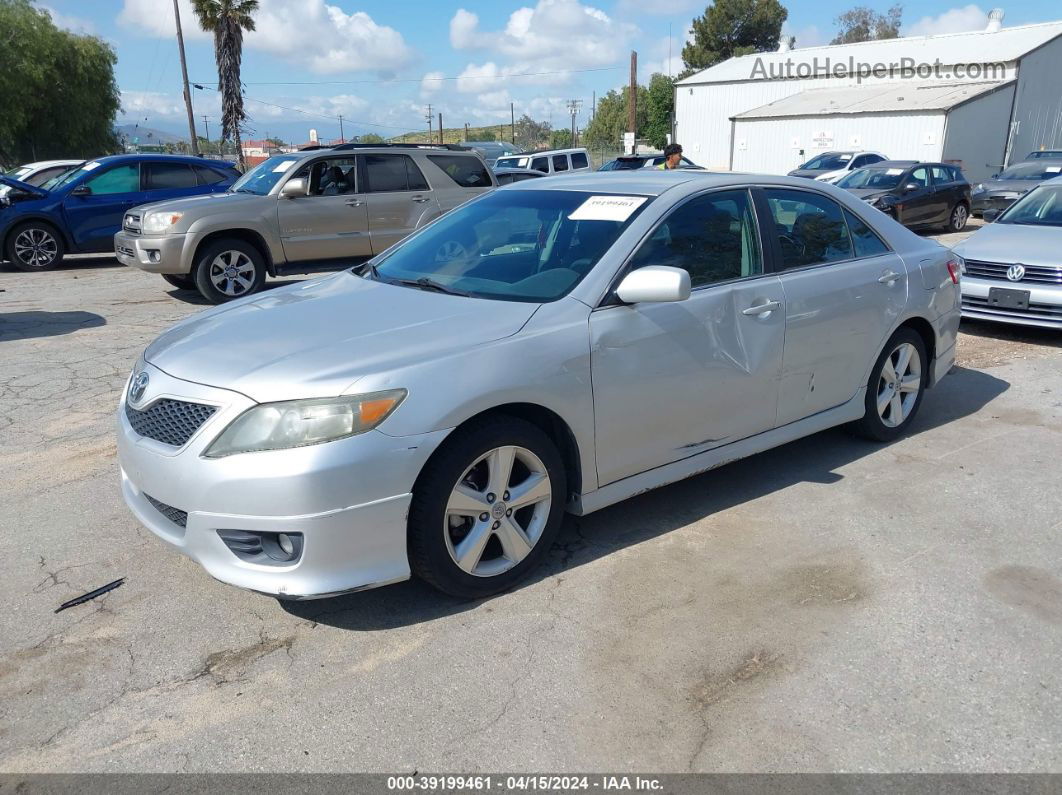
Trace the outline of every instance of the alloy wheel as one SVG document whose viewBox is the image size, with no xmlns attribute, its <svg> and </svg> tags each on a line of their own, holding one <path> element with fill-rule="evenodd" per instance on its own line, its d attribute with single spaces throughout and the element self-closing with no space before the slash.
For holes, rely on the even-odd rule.
<svg viewBox="0 0 1062 795">
<path fill-rule="evenodd" d="M 255 265 L 246 254 L 237 250 L 229 250 L 218 254 L 210 264 L 208 274 L 211 282 L 218 291 L 229 297 L 237 297 L 245 294 L 253 287 L 255 280 Z"/>
<path fill-rule="evenodd" d="M 54 236 L 45 229 L 34 227 L 30 227 L 20 232 L 16 237 L 13 245 L 15 256 L 26 266 L 33 268 L 45 268 L 54 261 L 58 253 L 58 244 Z"/>
<path fill-rule="evenodd" d="M 445 509 L 443 530 L 446 546 L 454 562 L 465 572 L 474 576 L 489 577 L 501 574 L 516 566 L 530 554 L 546 528 L 552 501 L 552 485 L 546 467 L 536 454 L 521 446 L 503 446 L 491 450 L 478 458 L 463 474 L 453 489 Z"/>
<path fill-rule="evenodd" d="M 922 383 L 922 369 L 921 356 L 913 344 L 905 342 L 897 346 L 884 361 L 879 379 L 876 403 L 878 413 L 884 425 L 890 428 L 898 427 L 909 417 L 917 401 Z"/>
<path fill-rule="evenodd" d="M 955 231 L 959 231 L 965 228 L 968 220 L 968 213 L 966 207 L 961 204 L 956 206 L 953 212 L 952 226 Z"/>
</svg>

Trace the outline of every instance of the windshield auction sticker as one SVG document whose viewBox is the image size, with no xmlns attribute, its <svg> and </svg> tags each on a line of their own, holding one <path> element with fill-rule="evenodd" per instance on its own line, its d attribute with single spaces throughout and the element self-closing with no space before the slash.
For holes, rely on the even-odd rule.
<svg viewBox="0 0 1062 795">
<path fill-rule="evenodd" d="M 599 195 L 588 198 L 584 203 L 568 216 L 568 220 L 579 221 L 605 221 L 624 222 L 646 201 L 646 197 L 609 195 Z"/>
<path fill-rule="evenodd" d="M 281 173 L 285 171 L 292 165 L 297 161 L 291 160 L 287 160 L 278 164 L 273 170 L 274 173 Z"/>
</svg>

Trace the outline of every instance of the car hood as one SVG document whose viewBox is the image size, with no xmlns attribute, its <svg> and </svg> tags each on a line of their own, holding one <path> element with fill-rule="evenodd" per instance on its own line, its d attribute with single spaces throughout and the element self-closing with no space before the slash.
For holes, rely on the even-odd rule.
<svg viewBox="0 0 1062 795">
<path fill-rule="evenodd" d="M 198 211 L 208 213 L 214 212 L 222 203 L 225 208 L 252 201 L 262 201 L 268 197 L 262 195 L 246 193 L 222 192 L 161 201 L 138 206 L 141 212 L 155 211 L 170 212 L 181 212 Z"/>
<path fill-rule="evenodd" d="M 985 193 L 1024 193 L 1040 184 L 1036 181 L 1024 180 L 1000 180 L 990 179 L 982 182 Z"/>
<path fill-rule="evenodd" d="M 511 336 L 522 328 L 540 305 L 453 296 L 362 279 L 346 271 L 315 280 L 296 284 L 227 304 L 186 319 L 157 338 L 145 351 L 145 360 L 174 377 L 239 392 L 259 402 L 343 394 L 364 375 L 397 369 Z"/>
<path fill-rule="evenodd" d="M 857 197 L 864 200 L 874 200 L 888 195 L 890 191 L 885 191 L 875 188 L 846 188 L 847 191 Z"/>
<path fill-rule="evenodd" d="M 788 173 L 788 176 L 810 178 L 814 178 L 829 172 L 827 169 L 796 169 Z"/>
<path fill-rule="evenodd" d="M 0 174 L 0 185 L 25 192 L 35 197 L 42 198 L 47 196 L 49 192 L 43 189 Z"/>
<path fill-rule="evenodd" d="M 1059 263 L 1059 252 L 1062 247 L 1062 227 L 1056 227 L 999 223 L 989 223 L 954 248 L 955 252 L 966 259 L 1002 263 L 1012 263 L 1019 262 L 1026 265 L 1057 267 Z"/>
</svg>

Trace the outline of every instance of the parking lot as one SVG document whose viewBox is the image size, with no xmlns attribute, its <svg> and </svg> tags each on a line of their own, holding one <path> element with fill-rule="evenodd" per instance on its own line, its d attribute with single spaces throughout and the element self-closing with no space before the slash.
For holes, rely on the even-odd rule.
<svg viewBox="0 0 1062 795">
<path fill-rule="evenodd" d="M 39 275 L 0 269 L 0 558 L 0 769 L 7 771 L 757 771 L 1062 771 L 1062 335 L 965 323 L 955 370 L 927 395 L 912 435 L 892 445 L 876 446 L 834 429 L 578 519 L 569 519 L 544 571 L 513 592 L 480 602 L 457 602 L 415 582 L 318 602 L 285 603 L 220 584 L 140 527 L 120 500 L 113 427 L 118 395 L 140 350 L 165 327 L 204 307 L 196 298 L 109 259 L 85 259 Z M 123 576 L 125 584 L 95 601 L 54 614 L 59 603 Z"/>
</svg>

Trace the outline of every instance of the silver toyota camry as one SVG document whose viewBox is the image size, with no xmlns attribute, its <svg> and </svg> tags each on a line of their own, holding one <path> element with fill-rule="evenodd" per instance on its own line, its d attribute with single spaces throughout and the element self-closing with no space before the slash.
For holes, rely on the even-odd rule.
<svg viewBox="0 0 1062 795">
<path fill-rule="evenodd" d="M 392 583 L 415 574 L 449 594 L 472 598 L 506 589 L 541 563 L 566 513 L 586 514 L 640 493 L 842 423 L 875 440 L 890 441 L 910 428 L 924 394 L 952 367 L 959 316 L 959 259 L 834 186 L 793 178 L 682 172 L 588 174 L 515 184 L 469 202 L 358 268 L 242 299 L 186 319 L 153 342 L 135 364 L 118 411 L 123 498 L 143 525 L 224 582 L 285 598 L 319 597 Z"/>
</svg>

